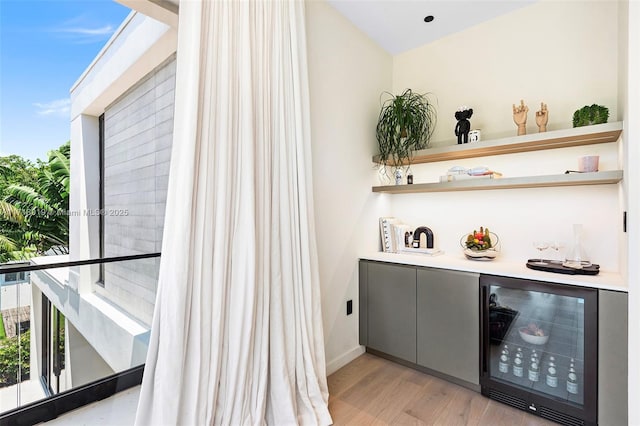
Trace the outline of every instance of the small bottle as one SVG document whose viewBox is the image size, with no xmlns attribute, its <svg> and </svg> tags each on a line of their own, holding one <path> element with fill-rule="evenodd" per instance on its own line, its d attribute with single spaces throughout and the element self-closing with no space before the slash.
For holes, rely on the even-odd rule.
<svg viewBox="0 0 640 426">
<path fill-rule="evenodd" d="M 397 185 L 401 185 L 402 183 L 402 179 L 403 175 L 402 170 L 403 169 L 397 168 L 394 174 L 395 178 L 395 184 Z"/>
<path fill-rule="evenodd" d="M 537 382 L 539 381 L 539 362 L 537 354 L 535 350 L 533 350 L 528 371 L 528 377 L 530 381 Z"/>
<path fill-rule="evenodd" d="M 516 354 L 514 358 L 513 369 L 513 374 L 517 377 L 523 377 L 524 370 L 523 365 L 523 355 L 521 349 L 522 348 L 518 348 Z"/>
<path fill-rule="evenodd" d="M 550 359 L 547 370 L 546 379 L 546 384 L 551 387 L 557 387 L 557 372 L 555 364 L 555 360 L 554 357 L 550 357 Z"/>
<path fill-rule="evenodd" d="M 575 371 L 574 364 L 574 360 L 572 357 L 571 361 L 568 375 L 567 380 L 567 391 L 572 394 L 576 394 L 578 393 L 578 389 L 577 374 Z"/>
<path fill-rule="evenodd" d="M 504 347 L 501 353 L 498 365 L 498 368 L 501 373 L 508 373 L 510 364 L 509 361 L 509 355 L 508 346 L 504 344 Z"/>
<path fill-rule="evenodd" d="M 409 171 L 407 175 L 407 184 L 413 184 L 413 175 L 411 171 Z"/>
</svg>

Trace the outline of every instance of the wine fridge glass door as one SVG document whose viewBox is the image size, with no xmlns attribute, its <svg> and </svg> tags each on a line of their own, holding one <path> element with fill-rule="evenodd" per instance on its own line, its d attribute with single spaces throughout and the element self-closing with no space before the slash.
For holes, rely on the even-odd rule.
<svg viewBox="0 0 640 426">
<path fill-rule="evenodd" d="M 488 330 L 489 334 L 489 374 L 492 379 L 556 399 L 566 401 L 580 406 L 584 404 L 585 338 L 585 299 L 551 292 L 526 290 L 495 285 L 490 285 L 489 290 Z"/>
</svg>

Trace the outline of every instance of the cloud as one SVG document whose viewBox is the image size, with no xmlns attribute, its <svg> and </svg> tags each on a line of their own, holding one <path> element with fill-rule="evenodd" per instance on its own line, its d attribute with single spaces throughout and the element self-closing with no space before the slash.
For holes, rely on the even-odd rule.
<svg viewBox="0 0 640 426">
<path fill-rule="evenodd" d="M 114 31 L 113 25 L 106 25 L 99 28 L 84 28 L 80 27 L 68 28 L 62 28 L 57 31 L 59 32 L 75 34 L 83 36 L 110 36 Z"/>
<path fill-rule="evenodd" d="M 71 104 L 69 97 L 64 99 L 59 99 L 44 103 L 36 103 L 32 104 L 37 108 L 36 114 L 46 116 L 61 116 L 68 117 L 70 110 L 70 102 Z"/>
<path fill-rule="evenodd" d="M 51 31 L 61 37 L 69 39 L 72 42 L 78 44 L 84 44 L 101 42 L 106 40 L 115 32 L 116 28 L 111 24 L 106 24 L 93 22 L 87 23 L 90 19 L 85 16 L 79 16 L 62 23 Z"/>
</svg>

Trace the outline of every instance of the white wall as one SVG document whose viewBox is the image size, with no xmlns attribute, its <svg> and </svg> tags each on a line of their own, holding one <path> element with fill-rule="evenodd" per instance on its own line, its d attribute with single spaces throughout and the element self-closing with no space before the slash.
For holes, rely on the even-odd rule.
<svg viewBox="0 0 640 426">
<path fill-rule="evenodd" d="M 73 120 L 78 114 L 100 115 L 108 105 L 177 50 L 177 31 L 167 25 L 133 11 L 125 20 L 109 41 L 71 88 L 71 116 Z"/>
<path fill-rule="evenodd" d="M 396 94 L 408 87 L 420 92 L 432 92 L 437 98 L 438 124 L 433 138 L 434 146 L 456 144 L 454 112 L 459 105 L 473 107 L 472 128 L 481 128 L 483 139 L 516 135 L 516 128 L 512 118 L 512 105 L 522 98 L 529 107 L 527 133 L 538 133 L 534 114 L 543 100 L 550 110 L 548 130 L 571 128 L 573 111 L 585 105 L 596 103 L 606 105 L 610 111 L 610 121 L 621 119 L 618 112 L 618 4 L 614 2 L 568 2 L 542 1 L 394 57 L 393 87 Z M 575 187 L 423 194 L 393 196 L 391 208 L 383 214 L 393 215 L 412 225 L 426 225 L 433 229 L 438 245 L 450 254 L 460 254 L 459 239 L 463 234 L 482 225 L 489 227 L 502 238 L 502 259 L 519 262 L 537 255 L 531 244 L 535 238 L 558 239 L 570 248 L 572 240 L 572 223 L 584 224 L 587 250 L 592 260 L 608 270 L 619 270 L 621 216 L 618 184 L 592 187 Z M 434 181 L 454 164 L 469 167 L 484 165 L 503 173 L 506 177 L 563 173 L 566 169 L 576 169 L 578 157 L 585 154 L 601 155 L 600 170 L 621 169 L 617 143 L 606 144 L 412 166 L 415 183 Z"/>
<path fill-rule="evenodd" d="M 363 352 L 358 343 L 358 256 L 364 251 L 378 250 L 378 212 L 385 203 L 384 199 L 371 194 L 371 179 L 376 175 L 370 159 L 376 151 L 375 129 L 379 108 L 379 93 L 390 89 L 391 77 L 391 57 L 358 30 L 324 1 L 307 2 L 307 35 L 311 114 L 312 147 L 316 229 L 322 291 L 322 302 L 327 370 L 329 374 Z M 346 317 L 346 302 L 353 299 L 354 313 Z"/>
<path fill-rule="evenodd" d="M 66 366 L 65 370 L 70 371 L 71 380 L 67 380 L 68 388 L 75 387 L 109 376 L 115 373 L 94 348 L 73 325 L 71 321 L 65 320 L 66 340 Z"/>
<path fill-rule="evenodd" d="M 628 317 L 629 330 L 628 387 L 629 425 L 640 425 L 640 407 L 638 403 L 640 399 L 640 366 L 637 361 L 640 356 L 640 293 L 640 265 L 637 261 L 640 257 L 640 251 L 637 242 L 640 238 L 640 196 L 638 187 L 640 183 L 640 146 L 638 142 L 640 135 L 640 78 L 640 29 L 637 24 L 640 20 L 640 4 L 636 1 L 629 1 L 627 12 L 628 19 L 625 24 L 628 29 L 628 42 L 620 44 L 625 48 L 628 55 L 626 63 L 624 76 L 628 79 L 625 85 L 626 90 L 624 118 L 625 122 L 625 137 L 628 142 L 626 154 L 627 209 L 629 217 L 628 240 L 628 281 L 629 289 Z"/>
<path fill-rule="evenodd" d="M 544 0 L 463 31 L 394 57 L 393 88 L 396 93 L 408 88 L 423 92 L 432 92 L 438 99 L 438 125 L 433 139 L 434 145 L 455 143 L 454 129 L 456 124 L 454 113 L 459 106 L 466 105 L 473 107 L 472 127 L 482 129 L 483 139 L 516 135 L 516 128 L 512 118 L 512 104 L 524 99 L 529 108 L 527 133 L 537 132 L 534 113 L 544 100 L 550 109 L 548 131 L 571 127 L 571 119 L 574 111 L 582 106 L 597 103 L 609 107 L 611 121 L 618 121 L 617 104 L 617 61 L 618 57 L 617 2 L 607 1 L 566 1 Z"/>
</svg>

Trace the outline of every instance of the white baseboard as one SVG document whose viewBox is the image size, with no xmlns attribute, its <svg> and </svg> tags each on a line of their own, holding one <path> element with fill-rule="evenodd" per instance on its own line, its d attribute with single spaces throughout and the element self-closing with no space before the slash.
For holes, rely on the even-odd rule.
<svg viewBox="0 0 640 426">
<path fill-rule="evenodd" d="M 326 372 L 327 376 L 330 375 L 342 367 L 355 359 L 365 352 L 365 346 L 358 346 L 335 358 L 331 361 L 326 364 Z"/>
</svg>

